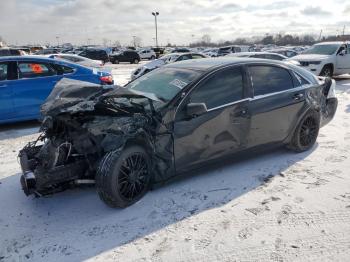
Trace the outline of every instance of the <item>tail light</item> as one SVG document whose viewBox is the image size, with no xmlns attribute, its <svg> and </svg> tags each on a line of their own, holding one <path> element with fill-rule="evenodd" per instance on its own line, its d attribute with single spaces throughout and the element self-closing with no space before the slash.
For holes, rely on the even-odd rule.
<svg viewBox="0 0 350 262">
<path fill-rule="evenodd" d="M 113 77 L 110 75 L 106 76 L 101 76 L 100 79 L 103 84 L 113 84 Z"/>
</svg>

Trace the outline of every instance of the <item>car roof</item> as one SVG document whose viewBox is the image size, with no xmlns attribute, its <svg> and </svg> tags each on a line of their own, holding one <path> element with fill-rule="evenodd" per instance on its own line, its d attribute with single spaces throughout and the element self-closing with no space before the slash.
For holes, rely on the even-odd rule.
<svg viewBox="0 0 350 262">
<path fill-rule="evenodd" d="M 165 67 L 178 68 L 190 69 L 202 71 L 206 71 L 224 66 L 240 64 L 257 62 L 258 63 L 272 64 L 286 66 L 286 64 L 282 62 L 274 60 L 262 59 L 257 58 L 233 57 L 221 57 L 217 58 L 212 58 L 194 59 L 182 61 L 176 63 L 172 63 L 165 66 Z"/>
<path fill-rule="evenodd" d="M 20 60 L 24 61 L 29 60 L 35 60 L 50 61 L 54 60 L 43 55 L 32 55 L 30 56 L 6 56 L 0 57 L 0 61 L 15 61 Z"/>
<path fill-rule="evenodd" d="M 271 54 L 273 55 L 284 56 L 278 53 L 273 53 L 272 51 L 274 50 L 271 50 L 271 52 L 264 51 L 260 52 L 256 51 L 257 52 L 243 52 L 233 53 L 228 55 L 229 57 L 233 56 L 232 57 L 243 55 L 249 55 L 262 54 L 266 55 L 265 54 L 271 55 Z"/>
<path fill-rule="evenodd" d="M 17 60 L 24 61 L 33 61 L 33 60 L 42 62 L 51 63 L 63 63 L 73 67 L 76 67 L 83 68 L 84 66 L 79 65 L 75 63 L 70 62 L 65 60 L 65 61 L 49 58 L 43 55 L 33 55 L 29 56 L 25 55 L 27 56 L 6 56 L 0 57 L 0 62 L 9 61 L 19 61 Z"/>
</svg>

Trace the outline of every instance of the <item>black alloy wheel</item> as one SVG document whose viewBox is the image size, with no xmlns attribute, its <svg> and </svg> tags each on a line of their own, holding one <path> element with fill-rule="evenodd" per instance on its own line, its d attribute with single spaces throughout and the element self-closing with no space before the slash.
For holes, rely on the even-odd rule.
<svg viewBox="0 0 350 262">
<path fill-rule="evenodd" d="M 309 110 L 301 120 L 296 128 L 292 137 L 287 147 L 292 150 L 298 152 L 303 152 L 308 150 L 313 147 L 317 139 L 319 131 L 320 125 L 320 112 L 313 110 Z"/>
<path fill-rule="evenodd" d="M 304 120 L 301 126 L 300 131 L 300 143 L 303 147 L 307 147 L 311 144 L 312 144 L 316 141 L 318 133 L 318 125 L 315 118 L 314 118 L 310 116 Z"/>
<path fill-rule="evenodd" d="M 148 183 L 147 177 L 149 176 L 148 171 L 148 166 L 146 158 L 140 153 L 136 152 L 125 159 L 120 167 L 118 179 L 117 189 L 120 193 L 120 195 L 128 201 L 133 200 L 144 191 Z"/>
<path fill-rule="evenodd" d="M 119 150 L 107 153 L 101 160 L 95 177 L 96 181 L 96 188 L 100 198 L 110 207 L 119 207 L 123 208 L 131 205 L 143 197 L 149 189 L 151 181 L 151 158 L 144 148 L 134 145 L 136 146 L 131 146 L 119 151 Z"/>
</svg>

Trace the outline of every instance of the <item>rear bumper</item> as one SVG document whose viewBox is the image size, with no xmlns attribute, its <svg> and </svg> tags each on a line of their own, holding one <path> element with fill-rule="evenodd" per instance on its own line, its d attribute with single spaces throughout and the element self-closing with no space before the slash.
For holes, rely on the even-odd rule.
<svg viewBox="0 0 350 262">
<path fill-rule="evenodd" d="M 327 124 L 334 118 L 337 108 L 338 104 L 338 100 L 336 97 L 332 97 L 327 99 L 325 104 L 325 108 L 322 108 L 322 114 L 321 123 L 321 127 L 325 126 Z"/>
</svg>

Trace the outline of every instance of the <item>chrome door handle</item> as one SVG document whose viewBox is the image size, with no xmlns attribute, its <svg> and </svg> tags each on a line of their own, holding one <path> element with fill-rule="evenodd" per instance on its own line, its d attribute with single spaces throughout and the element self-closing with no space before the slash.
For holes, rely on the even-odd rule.
<svg viewBox="0 0 350 262">
<path fill-rule="evenodd" d="M 0 89 L 2 87 L 6 87 L 8 85 L 4 84 L 2 85 L 0 85 Z"/>
<path fill-rule="evenodd" d="M 294 100 L 299 100 L 303 98 L 305 96 L 301 93 L 297 94 L 296 93 L 293 97 Z"/>
</svg>

